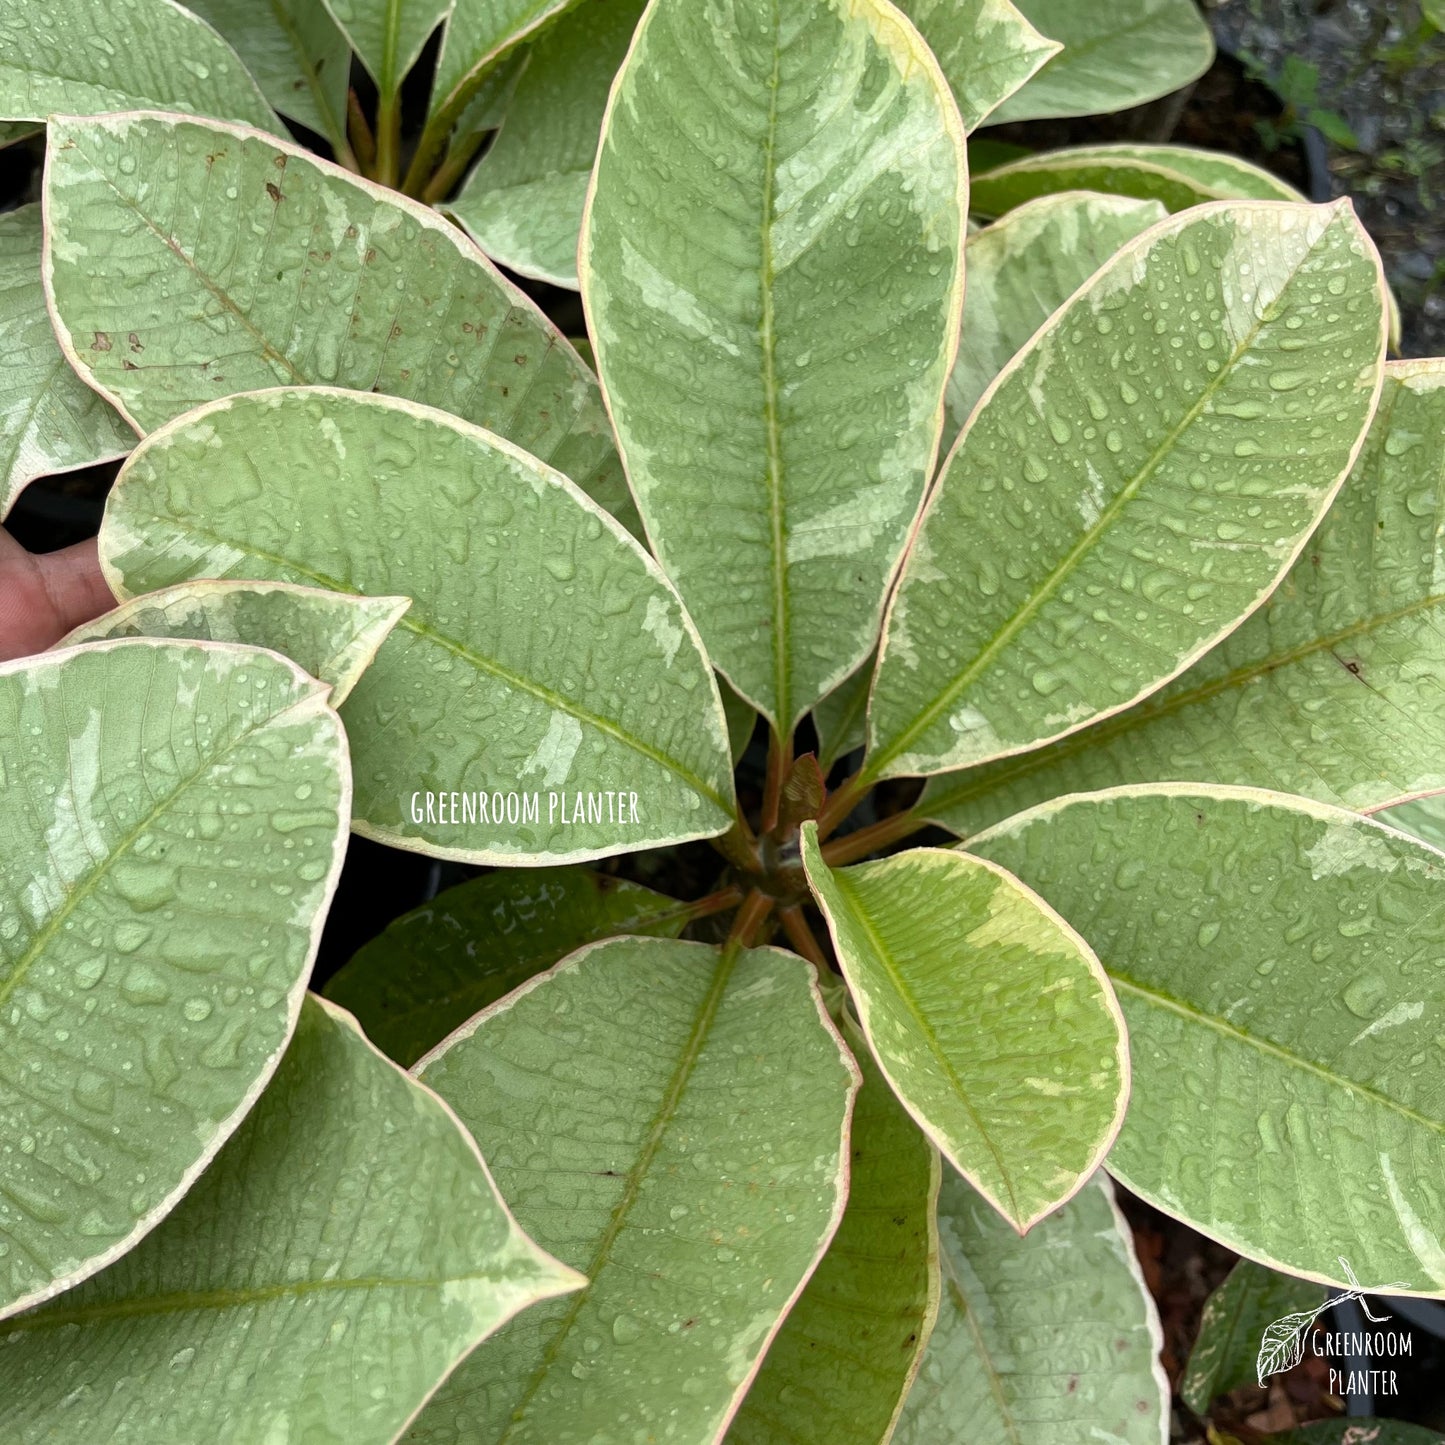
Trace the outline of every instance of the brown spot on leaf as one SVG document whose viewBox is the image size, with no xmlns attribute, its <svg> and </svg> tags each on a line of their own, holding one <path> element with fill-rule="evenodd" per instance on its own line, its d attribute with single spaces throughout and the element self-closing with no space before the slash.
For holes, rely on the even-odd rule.
<svg viewBox="0 0 1445 1445">
<path fill-rule="evenodd" d="M 143 351 L 144 347 L 136 333 L 133 331 L 128 334 L 129 349 L 134 353 L 139 353 Z"/>
<path fill-rule="evenodd" d="M 288 163 L 288 157 L 284 154 L 278 153 L 273 158 L 273 165 L 279 170 L 284 171 Z M 320 63 L 318 63 L 315 69 L 320 70 Z"/>
<path fill-rule="evenodd" d="M 520 366 L 526 366 L 528 359 L 525 354 L 518 354 L 514 356 L 514 363 Z"/>
<path fill-rule="evenodd" d="M 122 368 L 127 371 L 136 371 L 140 368 L 128 358 L 122 358 Z"/>
<path fill-rule="evenodd" d="M 112 348 L 112 343 L 110 337 L 106 332 L 97 330 L 94 334 L 92 348 L 99 352 L 109 352 Z"/>
<path fill-rule="evenodd" d="M 266 192 L 274 203 L 279 203 L 283 198 L 283 194 L 277 186 L 273 183 L 268 181 L 265 185 Z"/>
</svg>

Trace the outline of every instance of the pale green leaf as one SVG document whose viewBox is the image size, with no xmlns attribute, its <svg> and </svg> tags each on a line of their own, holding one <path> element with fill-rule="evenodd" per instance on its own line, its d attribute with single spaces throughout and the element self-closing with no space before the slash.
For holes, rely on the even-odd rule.
<svg viewBox="0 0 1445 1445">
<path fill-rule="evenodd" d="M 172 0 L 135 0 L 123 5 L 101 5 L 92 0 L 46 0 L 42 5 L 20 0 L 0 0 L 0 118 L 41 122 L 55 112 L 98 113 L 153 108 L 214 116 L 284 134 L 284 129 L 234 51 L 209 24 Z"/>
<path fill-rule="evenodd" d="M 211 24 L 234 46 L 270 103 L 282 114 L 320 133 L 337 149 L 346 146 L 350 48 L 322 0 L 189 0 L 188 7 Z"/>
<path fill-rule="evenodd" d="M 1215 53 L 1212 35 L 1193 0 L 1016 0 L 1018 7 L 1042 33 L 1063 44 L 1064 49 L 991 116 L 995 123 L 1112 112 L 1145 103 L 1191 83 L 1209 68 Z"/>
<path fill-rule="evenodd" d="M 1141 1276 L 1128 1225 L 1115 1206 L 1109 1181 L 1100 1174 L 1062 1209 L 1020 1240 L 962 1181 L 946 1172 L 939 1203 L 943 1288 L 938 1321 L 892 1442 L 898 1445 L 1168 1445 L 1170 1392 L 1158 1357 L 1163 1342 L 1157 1311 Z"/>
<path fill-rule="evenodd" d="M 522 274 L 576 290 L 578 285 L 576 264 L 582 213 L 609 91 L 643 9 L 643 0 L 590 0 L 570 10 L 534 44 L 498 134 L 458 197 L 446 207 L 493 259 Z"/>
<path fill-rule="evenodd" d="M 1358 809 L 1372 809 L 1409 795 L 1445 787 L 1445 540 L 1438 532 L 1445 505 L 1440 438 L 1445 432 L 1445 363 L 1388 363 L 1380 405 L 1350 478 L 1292 570 L 1259 612 L 1173 683 L 1138 706 L 1044 749 L 975 770 L 931 779 L 920 805 L 923 815 L 964 835 L 1047 798 L 1124 783 L 1185 780 L 1264 786 Z"/>
<path fill-rule="evenodd" d="M 1058 42 L 1041 35 L 1011 0 L 905 0 L 900 7 L 914 23 L 936 57 L 954 95 L 967 132 L 977 127 L 1004 101 L 1021 88 L 1061 47 Z"/>
<path fill-rule="evenodd" d="M 69 633 L 56 647 L 121 637 L 188 638 L 266 647 L 286 655 L 307 673 L 330 686 L 330 704 L 336 708 L 345 700 L 411 601 L 405 597 L 367 597 L 281 582 L 203 580 L 181 583 L 134 598 Z"/>
<path fill-rule="evenodd" d="M 1276 1272 L 1249 1260 L 1241 1260 L 1205 1304 L 1198 1335 L 1180 1383 L 1180 1395 L 1195 1413 L 1205 1417 L 1214 1398 L 1257 1383 L 1256 1363 L 1265 1330 L 1284 1316 L 1316 1310 L 1326 1299 L 1321 1285 Z"/>
<path fill-rule="evenodd" d="M 1248 199 L 1305 201 L 1306 197 L 1265 169 L 1228 154 L 1179 146 L 1118 143 L 1071 148 L 1027 156 L 974 175 L 971 205 L 976 213 L 998 217 L 1035 198 L 1064 191 L 1086 190 L 1160 203 L 1174 213 L 1211 200 Z"/>
<path fill-rule="evenodd" d="M 523 1226 L 545 1248 L 587 1274 L 584 1291 L 530 1312 L 472 1355 L 440 1391 L 406 1438 L 431 1445 L 467 1440 L 506 1440 L 507 1445 L 590 1445 L 600 1439 L 655 1439 L 706 1445 L 720 1438 L 780 1323 L 836 1229 L 846 1193 L 847 1122 L 859 1076 L 822 1009 L 810 967 L 791 954 L 661 940 L 614 940 L 583 949 L 479 1016 L 418 1067 L 472 1130 Z"/>
<path fill-rule="evenodd" d="M 445 19 L 451 7 L 451 0 L 324 0 L 326 7 L 375 82 L 384 101 L 396 96 L 406 75 L 415 63 L 432 31 Z"/>
<path fill-rule="evenodd" d="M 1071 189 L 1084 189 L 1161 203 L 1172 212 L 1220 199 L 1278 199 L 1302 202 L 1306 197 L 1268 170 L 1226 153 L 1174 145 L 1114 143 L 1019 156 L 987 170 L 975 168 L 971 205 L 976 214 L 1000 216 L 1031 199 Z M 1397 298 L 1387 291 L 1391 347 L 1398 351 L 1402 321 Z"/>
<path fill-rule="evenodd" d="M 863 666 L 814 706 L 813 719 L 819 742 L 819 764 L 826 775 L 840 758 L 864 745 L 866 738 L 866 707 L 876 660 L 871 656 Z"/>
<path fill-rule="evenodd" d="M 1445 798 L 1435 796 L 1404 804 L 1379 814 L 1378 820 L 1408 833 L 1445 852 Z"/>
<path fill-rule="evenodd" d="M 1119 1128 L 1128 1093 L 1128 1052 L 1121 1016 L 1098 961 L 1084 941 L 1042 901 L 1002 870 L 957 852 L 920 848 L 877 862 L 831 870 L 822 860 L 814 826 L 803 825 L 802 856 L 811 886 L 828 923 L 869 1046 L 904 1105 L 945 1156 L 1021 1233 L 1073 1194 L 1098 1166 Z"/>
<path fill-rule="evenodd" d="M 1393 1420 L 1357 1417 L 1347 1419 L 1319 1422 L 1268 1437 L 1268 1445 L 1445 1445 L 1445 1437 L 1439 1430 Z"/>
<path fill-rule="evenodd" d="M 105 1441 L 107 1445 L 194 1445 L 198 1442 L 389 1445 L 450 1369 L 472 1346 L 524 1307 L 576 1287 L 580 1280 L 524 1237 L 498 1197 L 475 1145 L 437 1098 L 382 1059 L 341 1011 L 309 1000 L 275 1080 L 231 1143 L 154 1235 L 108 1271 L 41 1310 L 0 1325 L 0 1430 L 8 1445 Z"/>
<path fill-rule="evenodd" d="M 0 332 L 5 338 L 5 360 L 0 372 L 0 520 L 4 517 L 23 488 L 36 477 L 70 470 L 123 456 L 135 443 L 135 435 L 107 403 L 77 378 L 58 346 L 46 308 L 41 276 L 41 206 L 29 205 L 0 216 Z"/>
<path fill-rule="evenodd" d="M 734 691 L 724 678 L 718 677 L 718 683 L 726 720 L 732 763 L 736 765 L 746 750 L 756 729 L 758 716 L 754 708 Z"/>
<path fill-rule="evenodd" d="M 0 773 L 0 1243 L 0 1316 L 55 1295 L 121 1256 L 164 1217 L 243 1118 L 278 1063 L 292 1029 L 344 852 L 350 783 L 342 730 L 320 686 L 282 658 L 250 648 L 141 640 L 101 643 L 0 666 Z"/>
<path fill-rule="evenodd" d="M 538 309 L 492 267 L 466 237 L 431 211 L 290 146 L 238 128 L 149 115 L 59 122 L 50 128 L 46 277 L 65 349 L 82 374 L 145 432 L 208 400 L 273 385 L 328 384 L 395 395 L 441 408 L 500 434 L 566 474 L 611 512 L 625 518 L 631 507 L 595 378 Z"/>
<path fill-rule="evenodd" d="M 621 527 L 559 474 L 499 438 L 442 413 L 391 398 L 304 387 L 224 399 L 163 427 L 134 452 L 110 495 L 100 537 L 102 565 L 116 595 L 130 597 L 198 577 L 266 578 L 378 598 L 411 595 L 414 600 L 343 707 L 356 775 L 353 827 L 367 836 L 439 856 L 483 863 L 569 862 L 717 834 L 732 821 L 732 783 L 723 716 L 711 673 L 687 615 L 656 565 Z"/>
<path fill-rule="evenodd" d="M 1166 216 L 1159 203 L 1069 191 L 1025 204 L 993 225 L 969 237 L 965 251 L 968 282 L 959 351 L 946 388 L 944 446 L 950 447 L 988 386 L 1057 308 L 1127 243 Z"/>
<path fill-rule="evenodd" d="M 434 82 L 429 123 L 435 125 L 450 123 L 463 113 L 479 85 L 503 57 L 528 38 L 575 6 L 579 0 L 453 0 Z M 590 6 L 614 8 L 618 0 L 587 0 Z"/>
<path fill-rule="evenodd" d="M 848 1202 L 839 1229 L 771 1347 L 726 1438 L 730 1445 L 837 1445 L 844 1441 L 886 1441 L 913 1380 L 939 1305 L 939 1245 L 935 1209 L 940 1183 L 939 1158 L 900 1105 L 869 1055 L 857 1023 L 845 1016 L 841 1031 L 864 1076 L 851 1123 Z"/>
<path fill-rule="evenodd" d="M 1195 662 L 1264 600 L 1305 544 L 1353 463 L 1381 388 L 1386 319 L 1378 257 L 1347 204 L 1313 208 L 1279 202 L 1233 202 L 1196 208 L 1147 231 L 1125 247 L 1059 310 L 986 392 L 942 470 L 891 602 L 870 707 L 866 778 L 937 772 L 1025 751 L 1129 706 Z"/>
<path fill-rule="evenodd" d="M 365 946 L 326 984 L 325 995 L 353 1012 L 373 1044 L 407 1068 L 478 1012 L 581 946 L 615 935 L 634 934 L 675 937 L 690 918 L 686 906 L 637 884 L 576 867 L 539 869 L 507 869 L 457 885 L 396 920 Z"/>
<path fill-rule="evenodd" d="M 655 551 L 697 619 L 713 660 L 735 687 L 784 731 L 862 662 L 876 640 L 884 594 L 935 459 L 944 381 L 958 337 L 966 180 L 960 118 L 935 60 L 899 12 L 874 0 L 783 0 L 771 9 L 725 0 L 712 10 L 685 0 L 654 0 L 639 27 L 605 122 L 578 262 L 591 333 L 625 462 Z"/>
<path fill-rule="evenodd" d="M 1445 855 L 1354 813 L 1261 790 L 1190 785 L 1143 785 L 1052 802 L 1007 821 L 969 844 L 1035 886 L 1096 948 L 1123 1006 L 1131 1037 L 1134 1078 L 1130 1110 L 1108 1166 L 1133 1192 L 1250 1258 L 1322 1282 L 1342 1284 L 1341 1256 L 1368 1288 L 1445 1295 L 1445 1240 L 1441 1236 L 1440 1181 L 1445 1165 L 1445 1099 L 1439 1088 L 1440 1021 L 1445 1001 Z"/>
</svg>

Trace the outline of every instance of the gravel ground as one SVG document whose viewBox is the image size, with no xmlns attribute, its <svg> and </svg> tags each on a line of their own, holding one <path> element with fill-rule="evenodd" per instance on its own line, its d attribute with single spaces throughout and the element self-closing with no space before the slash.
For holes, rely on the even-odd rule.
<svg viewBox="0 0 1445 1445">
<path fill-rule="evenodd" d="M 1239 58 L 1248 74 L 1267 80 L 1285 96 L 1278 120 L 1265 118 L 1264 129 L 1305 121 L 1312 105 L 1327 113 L 1320 118 L 1329 185 L 1335 195 L 1350 195 L 1380 247 L 1404 314 L 1404 355 L 1445 355 L 1445 37 L 1423 19 L 1420 0 L 1203 0 L 1222 51 Z"/>
</svg>

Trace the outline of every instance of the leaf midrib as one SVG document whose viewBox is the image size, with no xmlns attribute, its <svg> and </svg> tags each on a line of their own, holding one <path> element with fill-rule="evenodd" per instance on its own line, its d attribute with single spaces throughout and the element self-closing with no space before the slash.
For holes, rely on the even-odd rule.
<svg viewBox="0 0 1445 1445">
<path fill-rule="evenodd" d="M 1203 702 L 1371 632 L 1445 605 L 1445 592 L 1431 595 L 1389 613 L 1373 615 L 1338 631 L 1281 653 L 1270 655 L 1241 666 L 1209 682 L 1162 696 L 1158 702 L 1147 702 L 1052 746 L 1023 755 L 1017 764 L 959 790 L 940 794 L 922 810 L 952 808 L 995 791 L 1035 772 L 1046 771 L 1075 756 L 1108 745 L 1127 733 L 1146 727 L 1171 714 Z"/>
<path fill-rule="evenodd" d="M 495 1445 L 507 1445 L 517 1427 L 525 1423 L 525 1413 L 558 1360 L 565 1341 L 577 1322 L 584 1304 L 591 1298 L 601 1272 L 609 1264 L 611 1252 L 640 1193 L 701 1056 L 740 953 L 740 945 L 734 940 L 720 952 L 711 980 L 672 1075 L 662 1095 L 637 1155 L 628 1170 L 621 1193 L 585 1270 L 587 1284 L 571 1296 L 566 1309 L 546 1345 L 542 1359 L 511 1406 L 509 1423 Z"/>
<path fill-rule="evenodd" d="M 908 750 L 938 719 L 1027 624 L 1134 499 L 1201 416 L 1253 346 L 1262 330 L 1277 319 L 1284 295 L 1293 287 L 1303 267 L 1335 227 L 1332 220 L 1315 237 L 1216 373 L 1206 383 L 1195 402 L 1166 433 L 1137 472 L 1104 507 L 1094 523 L 974 657 L 890 743 L 865 761 L 860 776 L 875 782 L 890 763 Z M 964 456 L 966 441 L 957 448 L 955 460 Z"/>
<path fill-rule="evenodd" d="M 982 1121 L 952 1062 L 942 1048 L 933 1027 L 921 1010 L 912 992 L 904 981 L 895 962 L 862 906 L 858 892 L 842 870 L 833 870 L 831 876 L 852 917 L 862 929 L 897 993 L 921 1032 L 930 1051 L 949 1081 L 978 1133 L 992 1156 L 1015 1220 L 1021 1216 L 1010 1175 L 1000 1151 Z"/>
<path fill-rule="evenodd" d="M 1008 1432 L 1009 1445 L 1024 1445 L 1022 1434 L 1010 1408 L 1003 1386 L 1002 1375 L 995 1366 L 992 1352 L 969 1302 L 949 1251 L 945 1248 L 940 1251 L 940 1263 L 948 1287 L 975 1343 L 976 1357 L 982 1366 L 1001 1419 Z"/>
<path fill-rule="evenodd" d="M 1224 1037 L 1274 1059 L 1289 1067 L 1314 1076 L 1330 1086 L 1347 1091 L 1445 1139 L 1445 1121 L 1431 1119 L 1404 1103 L 1380 1092 L 1376 1088 L 1335 1072 L 1272 1040 L 1261 1038 L 1160 989 L 1139 983 L 1106 965 L 1106 971 L 1115 988 L 1140 999 L 1152 1006 L 1214 1031 Z"/>
<path fill-rule="evenodd" d="M 88 152 L 81 151 L 79 138 L 73 138 L 73 145 L 85 158 L 94 173 L 142 222 L 161 243 L 177 257 L 213 298 L 235 317 L 242 327 L 254 337 L 266 359 L 284 368 L 295 385 L 313 384 L 314 379 L 299 369 L 284 353 L 280 352 L 254 323 L 227 290 L 211 278 L 171 235 L 142 210 L 137 200 L 124 192 Z M 192 116 L 183 116 L 179 119 L 204 125 L 204 121 Z"/>
<path fill-rule="evenodd" d="M 223 1309 L 241 1309 L 278 1300 L 331 1292 L 395 1289 L 443 1289 L 452 1284 L 473 1282 L 496 1283 L 496 1276 L 482 1271 L 436 1279 L 380 1276 L 349 1279 L 320 1279 L 233 1290 L 181 1291 L 139 1299 L 119 1300 L 62 1309 L 48 1309 L 0 1323 L 0 1341 L 17 1334 L 115 1320 Z"/>
<path fill-rule="evenodd" d="M 340 118 L 334 113 L 329 96 L 325 92 L 320 76 L 303 42 L 301 33 L 281 0 L 270 0 L 270 7 L 279 26 L 291 45 L 316 105 L 319 115 L 327 126 L 327 139 L 335 145 L 345 139 L 345 131 Z M 323 13 L 329 16 L 330 12 L 323 9 Z"/>
<path fill-rule="evenodd" d="M 648 760 L 673 773 L 727 814 L 732 811 L 717 790 L 675 759 L 617 725 L 586 710 L 542 684 L 527 679 L 457 640 L 424 624 L 415 601 L 395 626 L 446 650 L 485 673 L 563 713 L 601 731 Z M 246 555 L 295 572 L 330 591 L 356 596 L 368 596 L 353 584 L 303 565 L 290 558 L 275 554 L 246 543 L 242 548 Z M 235 538 L 223 536 L 206 528 L 187 524 L 186 534 L 234 548 L 241 544 Z M 154 522 L 181 526 L 176 518 L 155 517 Z"/>
<path fill-rule="evenodd" d="M 778 728 L 789 729 L 793 717 L 788 681 L 789 617 L 786 559 L 786 521 L 784 508 L 776 351 L 773 244 L 779 87 L 781 62 L 780 18 L 776 0 L 772 6 L 774 38 L 764 153 L 763 195 L 760 244 L 761 311 L 759 332 L 766 439 L 773 615 L 770 641 L 773 654 L 773 681 Z"/>
</svg>

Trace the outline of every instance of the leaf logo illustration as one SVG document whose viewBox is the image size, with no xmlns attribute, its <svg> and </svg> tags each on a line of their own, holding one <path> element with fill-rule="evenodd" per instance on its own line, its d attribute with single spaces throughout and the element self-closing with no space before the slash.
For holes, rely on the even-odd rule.
<svg viewBox="0 0 1445 1445">
<path fill-rule="evenodd" d="M 1393 1318 L 1388 1315 L 1374 1316 L 1364 1300 L 1365 1291 L 1360 1287 L 1349 1263 L 1344 1257 L 1339 1257 L 1339 1262 L 1350 1285 L 1349 1289 L 1327 1300 L 1314 1310 L 1290 1314 L 1271 1323 L 1265 1330 L 1257 1360 L 1257 1381 L 1262 1388 L 1270 1376 L 1292 1369 L 1302 1360 L 1308 1332 L 1317 1318 L 1333 1306 L 1351 1300 L 1358 1300 L 1368 1320 L 1377 1324 Z M 1409 1288 L 1407 1282 L 1393 1282 L 1382 1289 Z"/>
</svg>

